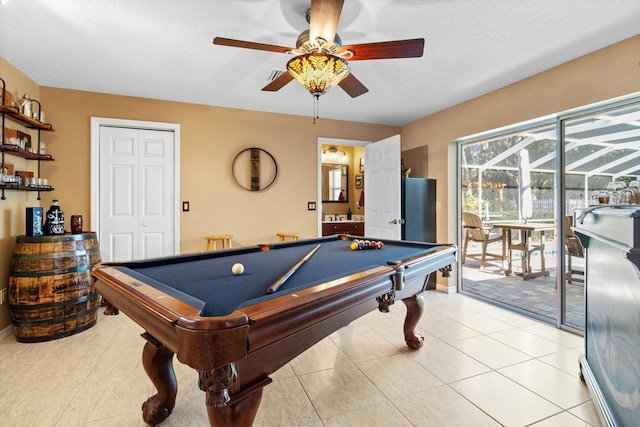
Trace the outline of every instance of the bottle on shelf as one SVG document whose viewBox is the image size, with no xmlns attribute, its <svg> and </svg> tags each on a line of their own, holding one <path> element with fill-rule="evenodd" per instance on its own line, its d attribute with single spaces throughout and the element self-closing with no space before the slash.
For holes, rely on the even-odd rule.
<svg viewBox="0 0 640 427">
<path fill-rule="evenodd" d="M 24 94 L 22 98 L 21 109 L 21 113 L 27 116 L 28 117 L 32 117 L 32 102 L 30 97 L 28 94 Z"/>
<path fill-rule="evenodd" d="M 352 218 L 352 213 L 350 209 L 350 208 L 349 206 L 347 213 L 347 220 L 351 220 Z"/>
<path fill-rule="evenodd" d="M 58 200 L 54 199 L 51 206 L 46 214 L 46 218 L 44 228 L 44 235 L 61 235 L 65 233 L 64 226 L 64 213 L 60 208 Z"/>
</svg>

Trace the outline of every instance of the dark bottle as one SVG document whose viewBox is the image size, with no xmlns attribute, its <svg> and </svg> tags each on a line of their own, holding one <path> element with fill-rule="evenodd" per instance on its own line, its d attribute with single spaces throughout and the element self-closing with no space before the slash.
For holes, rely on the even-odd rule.
<svg viewBox="0 0 640 427">
<path fill-rule="evenodd" d="M 46 214 L 46 218 L 43 231 L 45 235 L 61 235 L 65 233 L 64 226 L 64 214 L 59 205 L 58 200 L 53 199 L 51 206 Z"/>
<path fill-rule="evenodd" d="M 347 220 L 351 220 L 352 218 L 352 213 L 350 209 L 350 208 L 349 206 L 347 213 Z"/>
</svg>

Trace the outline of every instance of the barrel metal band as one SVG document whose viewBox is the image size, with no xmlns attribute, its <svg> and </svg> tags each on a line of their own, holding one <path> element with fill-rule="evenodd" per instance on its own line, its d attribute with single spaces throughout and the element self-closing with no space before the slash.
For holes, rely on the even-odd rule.
<svg viewBox="0 0 640 427">
<path fill-rule="evenodd" d="M 72 267 L 65 269 L 57 269 L 38 271 L 32 271 L 24 272 L 12 271 L 10 274 L 15 277 L 37 277 L 57 275 L 61 275 L 69 273 L 84 272 L 89 270 L 91 266 L 84 265 L 82 266 Z"/>
<path fill-rule="evenodd" d="M 32 311 L 40 309 L 51 308 L 66 308 L 85 303 L 90 300 L 97 300 L 100 296 L 96 293 L 88 295 L 82 296 L 72 300 L 62 301 L 50 303 L 32 304 L 27 305 L 21 304 L 10 304 L 11 310 L 17 312 L 28 311 Z"/>
</svg>

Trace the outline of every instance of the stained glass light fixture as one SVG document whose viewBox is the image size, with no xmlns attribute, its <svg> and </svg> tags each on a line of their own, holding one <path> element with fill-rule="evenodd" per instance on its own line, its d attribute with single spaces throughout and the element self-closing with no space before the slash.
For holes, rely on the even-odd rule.
<svg viewBox="0 0 640 427">
<path fill-rule="evenodd" d="M 315 100 L 314 105 L 314 124 L 319 115 L 319 97 L 341 82 L 344 78 L 348 76 L 350 69 L 349 63 L 344 59 L 338 56 L 322 51 L 311 51 L 313 52 L 302 53 L 288 61 L 287 68 L 289 74 L 314 96 Z"/>
<path fill-rule="evenodd" d="M 344 59 L 334 55 L 322 52 L 309 52 L 311 53 L 302 54 L 295 57 L 288 61 L 287 65 L 287 69 L 292 76 L 309 92 L 316 97 L 324 94 L 339 83 L 349 74 L 350 70 L 349 63 Z"/>
<path fill-rule="evenodd" d="M 350 72 L 350 66 L 347 60 L 353 56 L 349 50 L 340 53 L 336 52 L 342 45 L 339 35 L 334 32 L 330 34 L 334 37 L 329 43 L 321 37 L 311 38 L 309 29 L 301 33 L 296 42 L 296 48 L 290 51 L 295 57 L 288 61 L 287 66 L 288 73 L 310 93 L 315 97 L 314 113 L 314 123 L 318 115 L 318 101 L 320 96 L 326 93 L 348 76 Z"/>
</svg>

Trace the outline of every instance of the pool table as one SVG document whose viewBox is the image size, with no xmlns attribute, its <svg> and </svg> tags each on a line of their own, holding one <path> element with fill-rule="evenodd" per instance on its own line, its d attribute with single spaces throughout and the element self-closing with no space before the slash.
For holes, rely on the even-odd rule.
<svg viewBox="0 0 640 427">
<path fill-rule="evenodd" d="M 158 392 L 143 404 L 143 420 L 150 424 L 158 424 L 170 415 L 175 404 L 177 385 L 172 363 L 173 357 L 199 371 L 199 388 L 206 392 L 207 413 L 212 426 L 251 426 L 259 406 L 263 387 L 271 382 L 270 375 L 298 355 L 338 329 L 376 308 L 385 311 L 399 298 L 408 307 L 403 331 L 405 340 L 411 349 L 422 347 L 422 337 L 414 331 L 423 310 L 422 293 L 427 289 L 429 276 L 439 269 L 446 277 L 456 258 L 455 245 L 383 240 L 383 249 L 351 250 L 352 236 L 338 235 L 330 237 L 128 262 L 103 263 L 93 269 L 96 289 L 112 306 L 124 312 L 144 329 L 143 366 Z M 267 294 L 267 289 L 318 245 L 319 249 L 290 276 L 275 293 Z M 234 263 L 244 264 L 244 274 L 234 275 L 231 270 Z"/>
</svg>

